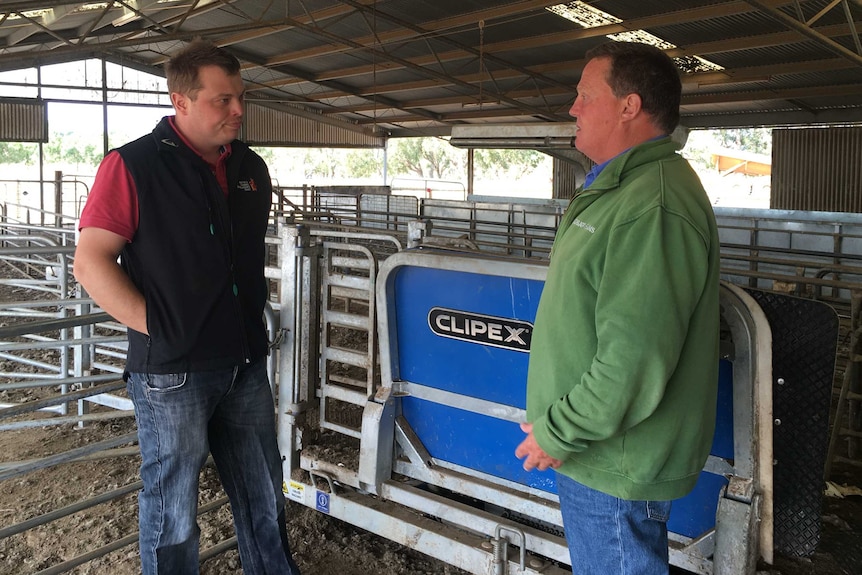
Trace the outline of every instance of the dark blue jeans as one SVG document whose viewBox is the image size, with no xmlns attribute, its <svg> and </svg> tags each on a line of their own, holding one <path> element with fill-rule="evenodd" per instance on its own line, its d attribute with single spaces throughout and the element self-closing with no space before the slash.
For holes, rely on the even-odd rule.
<svg viewBox="0 0 862 575">
<path fill-rule="evenodd" d="M 556 478 L 566 538 L 572 563 L 573 575 L 665 575 L 669 572 L 667 524 L 671 507 L 671 501 L 633 501 L 620 499 L 589 488 L 558 472 Z"/>
<path fill-rule="evenodd" d="M 139 495 L 140 551 L 143 575 L 186 575 L 199 573 L 199 529 L 196 519 L 200 471 L 211 451 L 231 506 L 243 570 L 246 575 L 299 575 L 299 570 L 293 561 L 286 532 L 282 466 L 277 444 L 274 406 L 263 360 L 250 365 L 215 371 L 172 374 L 129 373 L 127 388 L 134 404 L 142 460 L 141 475 L 144 486 Z"/>
</svg>

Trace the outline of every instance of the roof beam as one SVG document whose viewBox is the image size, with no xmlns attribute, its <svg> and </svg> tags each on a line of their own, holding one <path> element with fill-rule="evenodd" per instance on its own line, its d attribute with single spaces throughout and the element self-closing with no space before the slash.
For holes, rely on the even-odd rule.
<svg viewBox="0 0 862 575">
<path fill-rule="evenodd" d="M 860 86 L 856 84 L 825 87 L 813 87 L 789 89 L 724 92 L 700 95 L 683 94 L 683 104 L 701 104 L 769 100 L 791 99 L 807 96 L 852 95 L 860 92 Z M 780 73 L 775 67 L 764 66 L 740 69 L 730 71 L 734 82 L 727 82 L 717 77 L 720 73 L 715 72 L 688 75 L 683 77 L 684 84 L 704 85 L 724 85 L 731 83 L 757 81 L 745 78 L 764 74 L 770 70 Z M 438 106 L 452 105 L 466 102 L 463 96 L 449 97 L 400 102 L 401 109 L 410 109 L 414 107 L 432 108 Z M 801 72 L 847 67 L 843 60 L 836 60 L 806 62 L 797 72 Z M 359 113 L 371 110 L 369 105 L 363 104 L 335 109 L 327 113 Z M 531 89 L 508 93 L 509 97 L 516 98 L 538 97 L 537 93 Z M 547 95 L 563 95 L 569 92 L 557 88 L 548 90 Z M 704 79 L 716 76 L 714 81 L 704 82 Z M 785 69 L 790 69 L 794 64 L 787 64 Z"/>
<path fill-rule="evenodd" d="M 498 53 L 565 43 L 581 39 L 603 36 L 635 30 L 651 28 L 753 12 L 755 8 L 740 0 L 716 5 L 665 13 L 592 28 L 579 28 L 564 32 L 535 36 L 524 39 L 504 41 L 486 45 L 483 50 L 487 53 Z M 471 54 L 460 49 L 438 54 L 436 59 L 430 56 L 409 60 L 420 65 L 428 65 L 437 62 L 446 62 L 471 57 Z M 372 65 L 366 65 L 331 71 L 326 76 L 341 78 L 371 73 Z M 313 50 L 307 50 L 299 52 L 290 53 L 290 62 L 322 55 L 324 53 Z M 423 23 L 421 27 L 430 30 L 442 29 L 442 21 Z M 789 4 L 786 0 L 780 1 L 772 0 L 767 3 L 775 6 Z M 366 37 L 355 40 L 360 43 L 375 42 L 373 38 Z M 387 70 L 399 69 L 399 66 L 387 66 Z M 554 3 L 540 2 L 549 6 Z M 482 19 L 480 15 L 473 18 Z M 505 15 L 517 14 L 513 12 Z M 381 34 L 381 41 L 385 38 Z"/>
<path fill-rule="evenodd" d="M 531 116 L 522 111 L 509 108 L 500 109 L 499 108 L 488 107 L 484 109 L 478 109 L 467 111 L 454 112 L 440 115 L 442 121 L 448 123 L 454 123 L 469 119 L 478 119 L 527 116 Z M 422 121 L 426 118 L 416 115 L 402 115 L 398 116 L 378 116 L 374 119 L 368 118 L 356 121 L 360 125 L 368 125 L 374 123 L 379 124 L 383 123 L 400 124 Z"/>
<path fill-rule="evenodd" d="M 438 80 L 443 84 L 453 84 L 461 86 L 471 92 L 476 91 L 481 91 L 481 87 L 456 77 L 450 76 L 432 69 L 416 65 L 404 59 L 399 58 L 376 49 L 355 44 L 354 48 L 362 48 L 379 57 L 393 61 L 413 70 L 422 75 Z M 519 107 L 527 114 L 532 114 L 542 116 L 551 116 L 547 119 L 554 119 L 559 120 L 564 118 L 555 117 L 547 111 L 522 104 L 516 100 L 508 98 L 504 95 L 488 90 L 488 97 L 498 99 L 515 107 Z M 297 23 L 297 25 L 319 36 L 330 38 L 335 42 L 342 41 L 352 44 L 350 40 L 340 38 L 326 31 L 317 27 Z M 373 90 L 375 94 L 381 93 L 377 90 Z"/>
<path fill-rule="evenodd" d="M 486 60 L 504 68 L 515 71 L 545 85 L 571 88 L 551 78 L 542 75 L 494 55 L 461 43 L 442 35 L 437 38 L 441 42 L 465 51 L 481 61 Z M 377 10 L 371 14 L 375 17 L 389 21 L 410 32 L 422 35 L 428 34 L 429 30 L 421 26 L 410 23 Z M 355 7 L 358 10 L 368 13 L 372 11 L 362 6 L 354 0 L 340 0 L 345 3 Z M 435 58 L 439 55 L 429 46 Z"/>
<path fill-rule="evenodd" d="M 859 66 L 862 66 L 862 55 L 853 52 L 833 40 L 827 36 L 813 29 L 807 25 L 774 8 L 761 0 L 745 0 L 750 4 L 800 34 L 816 41 L 829 50 L 838 55 L 845 58 Z"/>
<path fill-rule="evenodd" d="M 690 45 L 685 49 L 676 48 L 665 51 L 672 57 L 678 57 L 690 55 L 698 55 L 737 50 L 743 50 L 785 44 L 799 38 L 794 32 L 782 32 L 738 39 Z M 361 94 L 374 92 L 378 94 L 399 92 L 431 87 L 442 87 L 456 82 L 448 82 L 447 78 L 463 83 L 476 83 L 480 78 L 479 73 L 393 84 L 384 84 L 356 90 Z M 586 62 L 581 59 L 530 67 L 528 69 L 534 73 L 540 73 L 564 70 L 580 72 Z M 515 70 L 506 69 L 495 71 L 494 75 L 497 80 L 514 78 L 524 75 Z M 335 99 L 347 94 L 337 92 L 321 92 L 308 95 L 317 100 Z M 846 25 L 834 25 L 820 28 L 824 34 L 847 34 Z M 265 85 L 269 87 L 296 83 L 296 79 L 284 79 L 286 80 Z M 313 75 L 313 82 L 319 83 L 333 74 Z M 415 66 L 421 61 L 425 61 L 427 57 L 410 59 Z M 765 70 L 760 69 L 754 75 L 763 76 Z M 773 69 L 781 70 L 781 67 L 772 66 Z M 720 71 L 708 74 L 720 74 Z"/>
<path fill-rule="evenodd" d="M 57 22 L 70 12 L 74 11 L 77 8 L 66 5 L 64 6 L 57 6 L 50 8 L 48 12 L 42 17 L 41 28 L 32 22 L 13 33 L 7 39 L 7 45 L 16 45 L 32 35 L 44 29 L 50 29 L 51 25 Z"/>
<path fill-rule="evenodd" d="M 682 96 L 681 106 L 741 102 L 764 100 L 789 100 L 799 98 L 821 97 L 855 95 L 862 93 L 862 83 L 825 86 L 763 90 L 704 94 L 691 94 Z"/>
<path fill-rule="evenodd" d="M 841 124 L 862 122 L 862 108 L 848 109 L 843 108 L 823 110 L 812 113 L 797 109 L 791 110 L 760 112 L 756 114 L 743 112 L 716 113 L 707 115 L 703 114 L 694 115 L 688 114 L 683 109 L 680 123 L 688 128 L 697 129 L 766 127 L 775 126 L 802 126 L 820 124 Z"/>
<path fill-rule="evenodd" d="M 113 20 L 111 24 L 116 27 L 122 26 L 132 21 L 143 17 L 143 11 L 153 5 L 158 3 L 158 0 L 125 0 L 120 3 L 122 7 L 122 15 Z"/>
<path fill-rule="evenodd" d="M 252 30 L 223 38 L 219 40 L 219 45 L 223 47 L 267 36 L 271 34 L 288 30 L 294 28 L 289 23 L 282 26 L 262 28 L 258 30 Z M 305 15 L 293 16 L 294 19 L 307 24 L 324 21 L 330 19 L 339 17 L 354 11 L 351 7 L 344 5 L 334 5 Z M 358 0 L 363 4 L 370 4 L 376 2 L 376 0 Z M 260 64 L 255 64 L 248 66 L 260 67 Z"/>
<path fill-rule="evenodd" d="M 558 2 L 543 0 L 524 0 L 505 5 L 439 20 L 424 23 L 417 25 L 428 32 L 439 32 L 476 25 L 478 21 L 487 21 L 514 16 L 546 7 Z M 272 57 L 267 60 L 267 65 L 274 65 L 299 61 L 354 49 L 347 44 L 339 46 L 335 45 L 318 47 L 305 50 L 287 52 Z M 373 35 L 350 39 L 349 42 L 366 46 L 372 46 L 379 43 L 386 43 L 404 40 L 412 40 L 416 38 L 415 32 L 406 29 L 397 29 Z M 354 3 L 366 5 L 374 3 L 366 1 Z"/>
<path fill-rule="evenodd" d="M 91 54 L 95 51 L 108 52 L 116 48 L 131 48 L 145 46 L 150 46 L 155 43 L 167 43 L 179 41 L 187 41 L 199 36 L 217 36 L 245 29 L 252 29 L 261 26 L 260 22 L 250 21 L 246 23 L 215 28 L 181 31 L 174 31 L 156 36 L 142 37 L 127 37 L 123 39 L 100 42 L 90 42 L 75 44 L 56 34 L 51 34 L 67 44 L 66 45 L 41 52 L 23 54 L 19 52 L 14 53 L 0 54 L 0 64 L 8 62 L 20 62 L 22 67 L 37 65 L 41 58 L 45 57 L 63 59 L 69 59 L 78 54 Z M 127 58 L 130 54 L 122 54 Z"/>
<path fill-rule="evenodd" d="M 72 44 L 69 40 L 56 33 L 49 27 L 50 23 L 44 17 L 41 22 L 37 19 L 27 15 L 23 12 L 18 12 L 19 17 L 29 22 L 31 24 L 18 32 L 24 34 L 19 37 L 15 37 L 14 33 L 12 39 L 16 45 L 28 37 L 40 31 L 44 32 L 48 34 L 63 43 L 68 44 Z"/>
<path fill-rule="evenodd" d="M 13 13 L 23 11 L 43 10 L 57 7 L 74 5 L 75 7 L 88 3 L 81 0 L 16 0 L 4 1 L 2 4 L 3 11 Z"/>
</svg>

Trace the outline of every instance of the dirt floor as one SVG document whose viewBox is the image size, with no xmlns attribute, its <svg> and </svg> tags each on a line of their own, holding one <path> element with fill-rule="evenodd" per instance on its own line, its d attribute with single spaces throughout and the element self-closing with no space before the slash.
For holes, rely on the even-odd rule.
<svg viewBox="0 0 862 575">
<path fill-rule="evenodd" d="M 295 503 L 288 501 L 290 518 L 290 537 L 297 562 L 305 575 L 362 575 L 390 573 L 407 575 L 458 574 L 463 572 Z M 36 573 L 137 531 L 136 491 L 122 497 L 40 527 L 0 540 L 0 575 Z M 126 456 L 114 459 L 64 464 L 0 482 L 0 529 L 138 480 L 138 456 Z M 108 434 L 114 435 L 133 430 L 133 421 L 98 423 L 83 429 L 69 427 L 0 432 L 0 451 L 5 461 L 22 461 L 85 445 Z M 136 542 L 132 540 L 128 545 L 69 571 L 78 575 L 91 574 L 131 575 L 141 571 Z M 222 506 L 200 517 L 202 551 L 232 536 L 229 506 Z M 242 574 L 237 551 L 233 548 L 204 562 L 201 571 L 203 575 Z M 204 505 L 224 497 L 214 468 L 208 466 L 202 474 L 200 504 Z"/>
<path fill-rule="evenodd" d="M 291 519 L 290 534 L 297 561 L 305 575 L 347 575 L 398 574 L 402 575 L 461 574 L 459 570 L 288 500 Z M 136 495 L 134 491 L 115 500 L 56 521 L 0 540 L 0 575 L 35 573 L 136 532 Z M 0 529 L 75 502 L 138 481 L 138 456 L 124 456 L 110 459 L 64 464 L 0 482 Z M 761 565 L 762 573 L 773 575 L 856 575 L 862 572 L 862 496 L 850 495 L 842 499 L 825 497 L 822 542 L 812 557 L 798 558 L 777 557 L 774 566 Z M 23 461 L 82 446 L 107 436 L 133 431 L 134 425 L 129 419 L 115 422 L 93 424 L 83 429 L 71 426 L 0 432 L 0 450 L 5 461 Z M 73 569 L 70 573 L 128 575 L 140 572 L 137 550 L 133 538 L 126 546 Z M 230 537 L 232 532 L 228 506 L 222 506 L 200 517 L 202 550 Z M 201 571 L 204 575 L 242 574 L 236 549 L 231 549 L 204 562 Z M 202 506 L 223 497 L 216 473 L 212 467 L 207 467 L 202 474 L 200 502 Z M 855 469 L 838 469 L 833 476 L 834 483 L 858 486 L 862 473 Z"/>
</svg>

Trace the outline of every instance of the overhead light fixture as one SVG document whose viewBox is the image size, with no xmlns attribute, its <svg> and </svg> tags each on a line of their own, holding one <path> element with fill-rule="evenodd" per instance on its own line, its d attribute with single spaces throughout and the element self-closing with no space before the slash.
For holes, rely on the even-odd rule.
<svg viewBox="0 0 862 575">
<path fill-rule="evenodd" d="M 536 149 L 570 149 L 577 130 L 575 123 L 548 122 L 543 123 L 481 124 L 461 124 L 452 126 L 449 144 L 459 148 L 469 148 Z"/>
</svg>

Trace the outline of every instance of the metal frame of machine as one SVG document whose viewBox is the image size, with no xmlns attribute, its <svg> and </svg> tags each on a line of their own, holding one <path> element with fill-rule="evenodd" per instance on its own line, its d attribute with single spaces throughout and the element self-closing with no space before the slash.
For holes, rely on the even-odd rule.
<svg viewBox="0 0 862 575">
<path fill-rule="evenodd" d="M 417 398 L 514 424 L 524 420 L 524 409 L 410 381 L 398 373 L 397 327 L 392 297 L 394 277 L 407 267 L 543 281 L 546 265 L 470 254 L 418 249 L 404 250 L 391 236 L 345 233 L 322 237 L 303 226 L 283 225 L 279 227 L 281 280 L 281 337 L 279 347 L 279 439 L 283 455 L 287 498 L 477 574 L 538 573 L 568 573 L 569 560 L 556 496 L 544 490 L 432 456 L 401 411 L 403 398 Z M 723 283 L 721 294 L 723 325 L 728 333 L 722 354 L 733 363 L 733 459 L 711 457 L 704 470 L 728 479 L 718 498 L 715 527 L 693 538 L 670 533 L 670 563 L 699 574 L 754 574 L 757 558 L 772 559 L 771 338 L 769 326 L 755 301 L 739 288 Z M 363 355 L 330 346 L 331 322 L 368 333 Z M 346 385 L 333 385 L 321 377 L 331 361 L 362 365 L 358 376 L 338 375 Z M 326 403 L 343 405 L 355 418 L 353 425 L 328 419 Z M 394 243 L 396 251 L 380 263 L 366 243 Z M 347 445 L 354 455 L 347 464 L 330 456 Z M 327 309 L 334 297 L 347 299 L 347 312 Z M 350 314 L 350 300 L 363 301 L 363 315 Z M 351 267 L 365 270 L 354 278 L 343 270 Z M 326 438 L 326 450 L 315 449 Z"/>
</svg>

